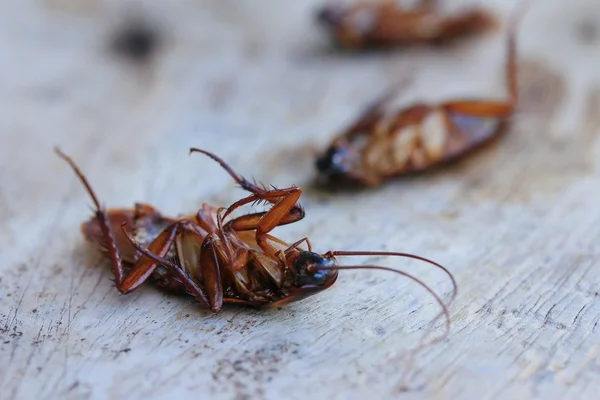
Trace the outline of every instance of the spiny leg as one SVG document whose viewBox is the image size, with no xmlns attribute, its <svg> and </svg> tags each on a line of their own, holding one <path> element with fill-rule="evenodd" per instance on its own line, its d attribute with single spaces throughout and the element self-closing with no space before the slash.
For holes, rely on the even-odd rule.
<svg viewBox="0 0 600 400">
<path fill-rule="evenodd" d="M 203 306 L 209 309 L 211 308 L 208 299 L 202 290 L 180 267 L 168 260 L 160 256 L 153 253 L 142 246 L 125 231 L 124 227 L 122 227 L 124 233 L 130 242 L 138 251 L 158 265 L 159 264 L 169 268 L 181 281 L 184 286 L 189 293 L 194 296 L 196 300 L 203 304 Z"/>
<path fill-rule="evenodd" d="M 238 238 L 242 241 L 247 244 L 252 248 L 256 248 L 257 244 L 255 239 L 255 233 L 251 231 L 236 231 L 235 233 Z M 271 235 L 268 235 L 268 239 L 282 246 L 282 249 L 287 249 L 290 245 L 286 242 Z"/>
<path fill-rule="evenodd" d="M 294 213 L 294 210 L 298 210 L 298 206 L 295 204 L 301 195 L 301 191 L 298 187 L 295 191 L 291 192 L 288 196 L 283 198 L 261 217 L 256 230 L 256 240 L 258 244 L 265 253 L 275 255 L 278 250 L 269 243 L 269 237 L 268 233 L 276 227 L 280 225 L 296 221 L 304 217 L 304 211 L 300 208 L 301 213 L 299 215 Z"/>
<path fill-rule="evenodd" d="M 230 228 L 237 231 L 257 229 L 257 243 L 267 254 L 277 251 L 265 242 L 268 238 L 265 234 L 280 225 L 296 222 L 304 217 L 304 210 L 297 202 L 301 194 L 301 189 L 295 187 L 269 190 L 252 183 L 236 172 L 221 158 L 205 150 L 191 147 L 190 153 L 197 152 L 207 155 L 221 165 L 242 188 L 253 194 L 231 205 L 223 215 L 223 220 L 236 209 L 246 204 L 254 202 L 266 201 L 274 204 L 271 210 L 239 217 L 224 225 L 226 230 Z M 229 245 L 220 228 L 222 239 L 225 243 L 228 253 L 232 253 Z M 381 102 L 387 101 L 389 96 L 384 96 Z M 380 108 L 376 103 L 375 107 Z"/>
<path fill-rule="evenodd" d="M 169 252 L 176 242 L 178 237 L 184 232 L 191 235 L 202 237 L 201 233 L 197 231 L 193 223 L 187 220 L 183 220 L 174 223 L 165 228 L 150 244 L 147 249 L 150 252 L 164 258 Z M 125 277 L 123 281 L 118 287 L 121 292 L 125 294 L 130 292 L 135 289 L 147 280 L 156 269 L 158 265 L 156 261 L 149 257 L 142 256 L 136 262 L 130 271 Z"/>
<path fill-rule="evenodd" d="M 274 209 L 289 208 L 283 214 L 275 226 L 296 222 L 304 217 L 304 210 L 296 203 L 301 194 L 301 189 L 294 187 L 285 189 L 267 191 L 261 194 L 253 194 L 234 203 L 227 209 L 220 208 L 217 212 L 217 233 L 221 239 L 228 255 L 228 259 L 231 265 L 238 265 L 237 258 L 234 254 L 230 241 L 226 233 L 232 230 L 239 232 L 257 230 L 264 218 Z M 275 204 L 271 210 L 264 212 L 253 213 L 236 218 L 223 225 L 223 221 L 227 216 L 238 208 L 251 203 L 263 201 L 262 200 L 268 201 Z M 270 235 L 262 234 L 262 243 L 255 234 L 255 238 L 257 245 L 262 249 L 270 254 L 274 254 L 278 251 L 271 245 L 266 244 L 266 240 L 285 245 L 287 248 L 288 245 L 280 240 L 275 238 Z"/>
<path fill-rule="evenodd" d="M 117 287 L 121 293 L 126 294 L 134 290 L 148 279 L 158 266 L 158 263 L 153 259 L 142 255 L 136 262 L 129 273 L 125 277 L 121 283 L 117 283 Z M 148 251 L 163 257 L 168 253 L 174 242 L 179 229 L 180 223 L 175 223 L 170 225 L 166 228 L 152 241 L 148 247 Z"/>
<path fill-rule="evenodd" d="M 189 153 L 198 152 L 206 155 L 221 165 L 238 184 L 244 189 L 254 194 L 247 197 L 231 205 L 223 216 L 224 219 L 234 210 L 246 204 L 254 202 L 266 201 L 274 204 L 286 200 L 282 199 L 296 192 L 301 192 L 299 188 L 293 187 L 285 189 L 267 189 L 249 181 L 233 170 L 233 168 L 218 156 L 205 150 L 197 148 L 191 148 Z M 294 222 L 304 217 L 304 210 L 297 204 L 295 204 L 289 211 L 289 217 L 280 224 L 285 224 Z M 257 213 L 247 216 L 250 217 L 262 216 L 266 213 Z M 384 100 L 380 102 L 386 101 L 389 96 L 384 96 Z M 237 221 L 241 226 L 244 220 Z M 300 193 L 296 196 L 300 198 Z M 237 230 L 244 230 L 242 229 L 234 229 Z"/>
<path fill-rule="evenodd" d="M 307 247 L 309 252 L 313 251 L 312 250 L 312 246 L 310 241 L 307 236 L 297 241 L 288 247 L 289 248 L 285 250 L 284 254 L 286 255 L 293 250 L 298 248 L 301 243 L 306 242 Z"/>
<path fill-rule="evenodd" d="M 191 148 L 190 153 L 198 152 L 204 154 L 220 164 L 223 169 L 233 178 L 236 183 L 240 185 L 243 189 L 255 194 L 262 193 L 267 191 L 266 189 L 256 184 L 249 181 L 238 173 L 234 171 L 232 167 L 222 159 L 216 155 L 212 153 L 202 149 L 196 148 Z"/>
<path fill-rule="evenodd" d="M 270 241 L 272 245 L 277 246 L 282 255 L 285 255 L 292 251 L 290 244 L 270 234 L 264 234 L 265 240 Z M 236 231 L 236 236 L 241 240 L 255 250 L 259 244 L 256 241 L 256 237 L 255 232 L 249 231 Z"/>
<path fill-rule="evenodd" d="M 301 188 L 294 187 L 284 189 L 274 190 L 259 194 L 254 194 L 240 200 L 231 205 L 223 215 L 224 218 L 238 208 L 244 205 L 258 201 L 265 200 L 274 203 L 274 206 L 268 211 L 241 216 L 230 221 L 225 226 L 225 230 L 232 229 L 236 231 L 241 231 L 256 230 L 256 241 L 260 248 L 268 254 L 273 255 L 279 250 L 268 243 L 271 236 L 267 234 L 277 226 L 296 222 L 304 217 L 304 210 L 297 204 L 302 192 Z"/>
<path fill-rule="evenodd" d="M 53 148 L 58 155 L 70 165 L 85 187 L 93 202 L 96 208 L 95 217 L 100 223 L 102 234 L 106 242 L 106 246 L 110 256 L 116 283 L 118 289 L 121 291 L 120 286 L 123 282 L 124 274 L 122 262 L 116 242 L 107 217 L 105 209 L 101 206 L 91 186 L 84 175 L 80 170 L 74 161 L 57 147 Z"/>
<path fill-rule="evenodd" d="M 508 26 L 506 64 L 505 77 L 506 85 L 509 96 L 508 100 L 503 102 L 460 101 L 445 103 L 442 107 L 447 111 L 453 113 L 485 118 L 486 117 L 496 117 L 498 118 L 507 117 L 513 114 L 519 102 L 517 57 L 516 42 L 517 28 L 529 6 L 532 0 L 523 0 L 512 13 Z"/>
<path fill-rule="evenodd" d="M 265 201 L 267 201 L 275 205 L 269 211 L 253 213 L 235 218 L 227 223 L 226 228 L 231 228 L 237 231 L 252 230 L 257 229 L 261 221 L 274 209 L 285 209 L 286 211 L 279 219 L 277 224 L 268 230 L 272 230 L 275 226 L 292 223 L 302 219 L 305 214 L 303 209 L 297 202 L 301 195 L 301 189 L 296 187 L 267 191 L 260 194 L 254 194 L 237 201 L 230 206 L 223 215 L 223 219 L 239 208 L 247 204 Z"/>
<path fill-rule="evenodd" d="M 141 257 L 134 265 L 127 275 L 125 275 L 118 248 L 105 211 L 101 206 L 88 181 L 72 159 L 66 155 L 56 147 L 55 152 L 62 158 L 69 163 L 86 188 L 92 199 L 96 208 L 95 216 L 100 222 L 102 233 L 111 258 L 115 279 L 115 284 L 117 288 L 121 293 L 125 294 L 129 293 L 147 280 L 155 269 L 157 265 L 152 259 Z M 165 229 L 150 245 L 151 251 L 156 252 L 162 255 L 166 255 L 172 245 L 178 230 L 180 223 L 174 223 Z"/>
<path fill-rule="evenodd" d="M 304 211 L 297 203 L 303 191 L 299 188 L 290 188 L 288 194 L 283 197 L 267 212 L 262 217 L 258 226 L 257 232 L 261 234 L 265 234 L 271 231 L 277 226 L 297 221 L 304 217 Z"/>
</svg>

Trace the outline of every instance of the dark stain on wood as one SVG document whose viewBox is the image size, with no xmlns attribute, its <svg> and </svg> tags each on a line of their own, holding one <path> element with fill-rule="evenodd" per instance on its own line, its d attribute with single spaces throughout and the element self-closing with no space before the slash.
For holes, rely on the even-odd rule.
<svg viewBox="0 0 600 400">
<path fill-rule="evenodd" d="M 279 374 L 279 365 L 286 358 L 284 354 L 297 354 L 299 345 L 292 342 L 285 342 L 254 350 L 243 350 L 242 352 L 236 351 L 237 354 L 230 354 L 223 358 L 216 361 L 214 369 L 212 373 L 214 383 L 218 385 L 220 393 L 223 389 L 223 385 L 225 385 L 233 390 L 235 399 L 246 399 L 262 397 L 264 393 L 262 386 L 271 381 Z"/>
<path fill-rule="evenodd" d="M 574 24 L 575 35 L 579 42 L 583 44 L 589 45 L 597 43 L 600 36 L 600 28 L 599 23 L 597 20 L 585 17 L 580 20 Z"/>
<path fill-rule="evenodd" d="M 111 47 L 115 54 L 134 63 L 141 64 L 147 63 L 151 61 L 159 50 L 162 43 L 162 36 L 160 31 L 156 25 L 140 18 L 130 18 L 118 28 L 111 41 Z"/>
</svg>

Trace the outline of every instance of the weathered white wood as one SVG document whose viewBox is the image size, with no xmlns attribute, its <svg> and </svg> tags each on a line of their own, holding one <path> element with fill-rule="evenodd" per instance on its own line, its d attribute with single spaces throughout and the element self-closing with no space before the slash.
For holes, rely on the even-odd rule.
<svg viewBox="0 0 600 400">
<path fill-rule="evenodd" d="M 318 1 L 288 2 L 269 0 L 143 2 L 144 14 L 160 22 L 165 41 L 155 60 L 142 68 L 112 56 L 107 43 L 124 10 L 135 9 L 136 4 L 114 1 L 16 0 L 0 6 L 0 135 L 0 272 L 0 392 L 5 399 L 46 398 L 156 398 L 164 396 L 223 399 L 395 397 L 398 384 L 408 388 L 410 398 L 597 398 L 600 394 L 600 250 L 600 182 L 598 137 L 600 122 L 600 6 L 595 1 L 537 1 L 524 21 L 518 42 L 522 55 L 522 111 L 506 138 L 466 162 L 432 175 L 397 181 L 374 190 L 332 194 L 312 188 L 314 153 L 367 102 L 393 83 L 404 83 L 403 100 L 464 95 L 502 96 L 503 32 L 443 51 L 422 49 L 355 57 L 331 53 L 309 19 Z M 407 368 L 407 352 L 417 344 L 437 308 L 429 296 L 411 283 L 384 273 L 344 272 L 335 287 L 321 295 L 275 310 L 226 309 L 216 316 L 183 299 L 145 287 L 127 296 L 118 295 L 98 254 L 83 242 L 77 227 L 89 214 L 89 199 L 67 166 L 51 152 L 57 144 L 78 161 L 106 205 L 125 207 L 143 199 L 172 214 L 192 211 L 203 202 L 224 205 L 243 194 L 211 160 L 185 156 L 190 145 L 213 149 L 246 175 L 281 186 L 294 183 L 305 187 L 306 220 L 277 230 L 286 241 L 309 236 L 319 252 L 334 249 L 403 250 L 425 255 L 448 265 L 459 283 L 459 298 L 452 310 L 452 335 L 442 344 L 424 349 Z M 409 268 L 441 292 L 450 290 L 441 273 L 414 262 L 375 261 Z M 515 3 L 498 0 L 491 4 L 505 16 Z"/>
</svg>

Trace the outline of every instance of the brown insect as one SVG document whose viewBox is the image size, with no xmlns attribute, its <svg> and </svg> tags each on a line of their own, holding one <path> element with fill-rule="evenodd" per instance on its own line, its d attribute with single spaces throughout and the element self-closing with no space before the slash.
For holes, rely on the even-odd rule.
<svg viewBox="0 0 600 400">
<path fill-rule="evenodd" d="M 394 45 L 421 44 L 439 44 L 491 30 L 497 26 L 497 22 L 494 16 L 488 11 L 476 8 L 466 9 L 459 13 L 451 14 L 443 14 L 436 8 L 438 1 L 434 0 L 422 0 L 415 8 L 407 9 L 394 0 L 370 1 L 363 1 L 353 4 L 336 3 L 325 6 L 318 12 L 317 17 L 319 22 L 337 43 L 346 48 L 359 49 L 377 47 L 388 47 Z"/>
<path fill-rule="evenodd" d="M 153 207 L 145 204 L 137 204 L 131 209 L 103 209 L 89 183 L 72 159 L 56 148 L 57 154 L 69 163 L 87 190 L 95 205 L 95 215 L 81 226 L 86 239 L 101 245 L 110 256 L 117 289 L 124 294 L 130 293 L 147 280 L 153 281 L 157 286 L 178 293 L 191 295 L 205 308 L 218 312 L 226 302 L 258 306 L 276 307 L 301 299 L 328 288 L 336 282 L 338 270 L 355 269 L 373 269 L 391 271 L 410 278 L 429 292 L 443 310 L 438 316 L 446 316 L 446 333 L 450 322 L 447 306 L 436 293 L 420 280 L 405 272 L 381 266 L 338 266 L 335 256 L 391 256 L 406 257 L 424 261 L 441 269 L 449 276 L 453 287 L 450 303 L 456 296 L 456 283 L 451 273 L 440 264 L 416 255 L 390 252 L 346 251 L 330 251 L 324 254 L 313 253 L 308 238 L 289 244 L 269 234 L 275 227 L 299 221 L 306 214 L 298 202 L 302 190 L 294 186 L 282 189 L 267 189 L 245 179 L 217 156 L 206 151 L 192 148 L 189 152 L 200 152 L 218 162 L 240 186 L 251 194 L 225 208 L 217 208 L 204 204 L 195 215 L 177 218 L 166 217 Z M 256 212 L 234 218 L 229 216 L 240 207 L 257 202 L 271 203 L 270 210 L 263 212 Z M 301 243 L 306 243 L 307 250 L 300 250 Z"/>
<path fill-rule="evenodd" d="M 516 111 L 518 100 L 516 54 L 516 29 L 524 8 L 520 7 L 514 13 L 508 29 L 507 58 L 505 77 L 509 98 L 504 101 L 477 99 L 454 100 L 436 104 L 417 103 L 398 110 L 385 110 L 391 96 L 391 92 L 382 97 L 364 111 L 358 120 L 332 141 L 327 151 L 318 158 L 316 164 L 321 180 L 326 182 L 353 181 L 375 186 L 390 177 L 423 171 L 456 160 L 481 147 L 504 132 L 509 119 Z"/>
</svg>

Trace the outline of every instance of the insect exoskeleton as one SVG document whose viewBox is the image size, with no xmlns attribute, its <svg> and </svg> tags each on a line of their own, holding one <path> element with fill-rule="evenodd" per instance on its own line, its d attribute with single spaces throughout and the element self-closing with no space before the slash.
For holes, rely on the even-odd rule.
<svg viewBox="0 0 600 400">
<path fill-rule="evenodd" d="M 280 189 L 272 187 L 268 188 L 246 180 L 216 155 L 200 149 L 190 151 L 203 153 L 220 164 L 249 195 L 226 207 L 215 207 L 205 204 L 194 214 L 178 218 L 165 217 L 155 208 L 146 204 L 137 204 L 131 209 L 103 209 L 86 178 L 71 158 L 56 148 L 58 155 L 69 163 L 87 190 L 96 208 L 93 217 L 82 225 L 83 234 L 88 240 L 101 246 L 110 258 L 117 289 L 123 294 L 130 293 L 146 281 L 151 281 L 161 288 L 192 296 L 205 308 L 218 312 L 226 302 L 261 307 L 275 307 L 299 300 L 329 288 L 335 283 L 340 270 L 365 269 L 391 271 L 411 279 L 431 294 L 442 310 L 438 316 L 445 316 L 447 335 L 450 321 L 448 307 L 456 295 L 456 283 L 450 271 L 434 261 L 409 253 L 367 251 L 329 251 L 323 254 L 313 252 L 309 238 L 304 238 L 290 244 L 272 235 L 271 231 L 278 226 L 297 222 L 306 214 L 298 202 L 302 192 L 297 186 Z M 439 268 L 451 279 L 452 293 L 447 303 L 421 280 L 403 271 L 376 265 L 339 265 L 335 258 L 348 256 L 395 256 L 420 260 Z M 268 210 L 251 213 L 235 217 L 231 215 L 240 207 L 258 202 L 270 204 Z"/>
<path fill-rule="evenodd" d="M 516 30 L 528 1 L 514 11 L 507 34 L 507 50 L 505 76 L 507 90 L 509 95 L 507 100 L 471 99 L 450 100 L 437 104 L 417 103 L 398 109 L 391 106 L 392 91 L 387 93 L 367 108 L 358 119 L 333 140 L 328 148 L 317 160 L 316 166 L 323 182 L 353 181 L 374 186 L 389 178 L 412 173 L 425 171 L 460 159 L 498 137 L 504 132 L 518 105 L 516 38 Z"/>
<path fill-rule="evenodd" d="M 497 20 L 491 11 L 479 8 L 469 8 L 450 13 L 441 11 L 434 0 L 423 0 L 413 8 L 404 7 L 397 1 L 362 1 L 350 4 L 339 2 L 335 2 L 322 7 L 317 14 L 317 20 L 336 43 L 345 48 L 356 49 L 387 47 L 398 45 L 423 44 L 438 44 L 448 42 L 493 30 L 497 25 Z"/>
</svg>

